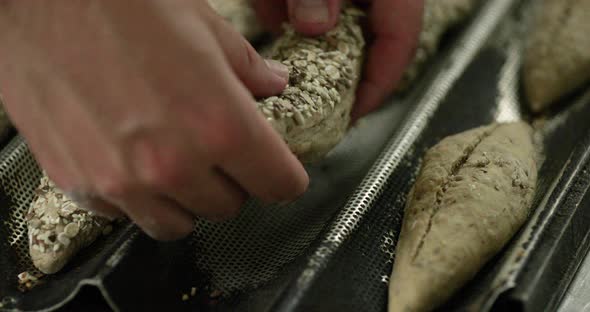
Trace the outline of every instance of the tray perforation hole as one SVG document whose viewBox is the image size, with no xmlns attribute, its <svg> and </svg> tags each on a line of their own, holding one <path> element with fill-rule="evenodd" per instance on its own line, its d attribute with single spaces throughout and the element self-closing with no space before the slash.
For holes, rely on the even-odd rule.
<svg viewBox="0 0 590 312">
<path fill-rule="evenodd" d="M 18 271 L 27 271 L 32 274 L 37 275 L 42 275 L 33 265 L 28 252 L 28 239 L 25 216 L 29 206 L 34 198 L 34 190 L 37 186 L 42 173 L 35 160 L 22 139 L 16 138 L 5 147 L 0 156 L 0 183 L 3 191 L 9 200 L 9 213 L 7 222 L 5 222 L 8 233 L 8 242 L 15 252 L 17 259 L 16 267 Z"/>
</svg>

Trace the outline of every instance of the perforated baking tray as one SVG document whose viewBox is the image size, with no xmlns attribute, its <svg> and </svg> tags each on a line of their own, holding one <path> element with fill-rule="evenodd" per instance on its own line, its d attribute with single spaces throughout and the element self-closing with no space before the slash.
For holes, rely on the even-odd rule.
<svg viewBox="0 0 590 312">
<path fill-rule="evenodd" d="M 27 258 L 22 214 L 30 201 L 40 173 L 22 138 L 16 137 L 0 155 L 0 221 L 0 300 L 5 310 L 47 311 L 59 308 L 75 311 L 84 305 L 89 293 L 99 297 L 113 310 L 129 311 L 190 310 L 249 311 L 384 311 L 387 301 L 386 292 L 406 193 L 411 185 L 424 151 L 444 136 L 496 120 L 526 119 L 535 122 L 541 143 L 546 147 L 546 160 L 542 168 L 535 213 L 507 251 L 495 259 L 446 309 L 455 310 L 489 310 L 493 306 L 517 305 L 530 309 L 559 301 L 563 287 L 553 284 L 559 276 L 561 285 L 568 283 L 587 246 L 581 240 L 587 233 L 584 168 L 590 128 L 584 121 L 590 110 L 590 95 L 583 93 L 564 101 L 562 109 L 546 117 L 544 122 L 530 117 L 522 107 L 518 88 L 522 35 L 526 33 L 521 12 L 526 12 L 534 1 L 488 0 L 467 27 L 448 38 L 440 55 L 412 92 L 402 98 L 394 98 L 385 108 L 361 121 L 323 162 L 307 168 L 311 177 L 310 190 L 298 201 L 289 205 L 264 207 L 254 201 L 249 202 L 235 220 L 217 224 L 198 220 L 193 236 L 175 243 L 158 243 L 148 238 L 131 225 L 122 224 L 111 234 L 84 251 L 57 275 L 44 278 L 42 284 L 25 293 L 17 289 L 16 273 L 32 269 Z M 560 260 L 559 254 L 572 256 Z"/>
<path fill-rule="evenodd" d="M 447 89 L 439 83 L 432 84 L 430 91 L 441 90 L 425 94 L 417 100 L 417 107 L 356 192 L 313 249 L 271 309 L 279 311 L 304 311 L 318 307 L 330 311 L 383 311 L 387 302 L 387 285 L 395 255 L 395 245 L 400 231 L 405 197 L 414 180 L 422 156 L 427 149 L 446 136 L 495 121 L 528 120 L 535 126 L 537 144 L 544 149 L 544 161 L 541 168 L 534 214 L 505 251 L 488 264 L 442 311 L 551 311 L 556 309 L 588 248 L 590 204 L 587 194 L 590 186 L 588 170 L 590 147 L 590 90 L 584 90 L 566 99 L 548 116 L 530 116 L 520 92 L 519 81 L 523 42 L 530 13 L 538 3 L 533 1 L 498 1 L 489 3 L 476 24 L 491 23 L 482 29 L 475 27 L 473 31 L 494 31 L 482 49 L 473 49 L 474 57 L 466 57 L 466 50 L 460 50 L 458 60 L 466 65 L 459 78 Z M 505 16 L 497 27 L 492 27 L 498 15 Z M 249 299 L 241 301 L 247 306 Z"/>
</svg>

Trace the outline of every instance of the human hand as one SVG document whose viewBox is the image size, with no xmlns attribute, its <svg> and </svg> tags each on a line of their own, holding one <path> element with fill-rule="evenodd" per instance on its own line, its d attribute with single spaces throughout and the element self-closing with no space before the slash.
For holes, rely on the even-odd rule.
<svg viewBox="0 0 590 312">
<path fill-rule="evenodd" d="M 307 188 L 308 177 L 301 164 L 258 111 L 252 95 L 267 96 L 281 92 L 288 82 L 288 71 L 281 65 L 263 60 L 247 42 L 210 9 L 205 0 L 120 1 L 116 0 L 72 1 L 61 0 L 37 2 L 12 0 L 0 3 L 0 88 L 8 113 L 41 165 L 61 189 L 96 196 L 88 208 L 108 216 L 127 215 L 152 237 L 164 240 L 175 239 L 188 234 L 193 228 L 192 216 L 197 215 L 216 220 L 235 215 L 248 193 L 268 202 L 293 200 Z"/>
<path fill-rule="evenodd" d="M 352 114 L 353 119 L 357 119 L 379 107 L 383 101 L 396 87 L 412 59 L 417 44 L 420 31 L 424 4 L 424 0 L 357 0 L 362 5 L 368 5 L 369 17 L 369 28 L 374 37 L 369 50 L 364 76 L 357 90 L 357 102 Z M 276 31 L 282 22 L 288 19 L 299 32 L 310 35 L 320 35 L 336 25 L 343 0 L 252 0 L 259 17 L 265 26 Z"/>
</svg>

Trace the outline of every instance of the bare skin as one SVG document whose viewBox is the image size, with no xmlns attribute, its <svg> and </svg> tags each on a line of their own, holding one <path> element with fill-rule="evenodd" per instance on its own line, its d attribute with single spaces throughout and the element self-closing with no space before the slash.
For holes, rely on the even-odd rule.
<svg viewBox="0 0 590 312">
<path fill-rule="evenodd" d="M 304 169 L 277 134 L 256 110 L 254 96 L 266 96 L 281 93 L 289 79 L 284 66 L 263 60 L 244 39 L 212 11 L 205 0 L 142 1 L 94 0 L 79 2 L 60 0 L 33 3 L 14 0 L 0 3 L 0 88 L 8 113 L 40 163 L 55 183 L 64 190 L 95 194 L 97 198 L 87 203 L 88 208 L 107 216 L 127 215 L 151 236 L 162 241 L 176 239 L 191 233 L 194 215 L 216 220 L 234 217 L 249 194 L 267 202 L 292 201 L 306 190 L 309 179 Z M 369 60 L 366 78 L 359 92 L 358 116 L 372 110 L 395 85 L 410 58 L 419 30 L 420 6 L 409 0 L 377 1 L 372 4 L 372 26 L 377 35 Z M 329 23 L 299 23 L 301 30 L 318 34 L 333 26 L 339 3 L 330 1 Z M 417 29 L 376 12 L 385 9 L 397 9 L 396 14 L 411 17 Z"/>
</svg>

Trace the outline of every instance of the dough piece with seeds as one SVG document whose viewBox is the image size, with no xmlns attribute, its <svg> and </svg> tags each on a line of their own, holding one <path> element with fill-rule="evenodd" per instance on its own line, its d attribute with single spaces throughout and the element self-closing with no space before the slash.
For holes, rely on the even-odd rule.
<svg viewBox="0 0 590 312">
<path fill-rule="evenodd" d="M 249 2 L 249 0 L 209 0 L 209 3 L 214 10 L 231 24 L 233 25 L 235 29 L 243 35 L 247 40 L 254 40 L 262 35 L 264 32 L 262 27 L 258 21 L 256 14 Z"/>
<path fill-rule="evenodd" d="M 537 178 L 536 150 L 533 143 L 533 131 L 527 123 L 494 124 L 464 132 L 444 139 L 426 153 L 421 170 L 413 188 L 408 197 L 401 234 L 396 250 L 396 256 L 390 281 L 389 312 L 411 312 L 431 311 L 445 301 L 476 274 L 485 263 L 503 248 L 526 220 L 530 211 Z"/>
<path fill-rule="evenodd" d="M 319 159 L 331 150 L 342 139 L 349 125 L 351 108 L 354 102 L 356 89 L 361 73 L 365 43 L 359 22 L 364 13 L 358 9 L 348 6 L 342 12 L 338 25 L 326 34 L 318 37 L 306 37 L 296 33 L 291 26 L 286 26 L 284 34 L 276 40 L 266 53 L 268 57 L 279 61 L 288 66 L 290 73 L 289 84 L 282 94 L 258 100 L 258 108 L 284 139 L 294 153 L 302 162 L 311 162 Z"/>
<path fill-rule="evenodd" d="M 475 10 L 481 0 L 426 0 L 423 18 L 423 24 L 416 53 L 413 60 L 406 71 L 398 87 L 398 91 L 403 92 L 407 90 L 420 74 L 428 60 L 435 55 L 439 47 L 440 42 L 443 36 L 448 30 L 465 21 Z"/>
<path fill-rule="evenodd" d="M 32 202 L 26 215 L 30 254 L 33 264 L 41 271 L 46 274 L 56 273 L 81 249 L 91 244 L 102 233 L 104 228 L 108 227 L 109 221 L 79 207 L 66 196 L 47 176 L 42 176 L 40 185 L 36 191 L 37 198 Z"/>
<path fill-rule="evenodd" d="M 539 6 L 540 11 L 532 25 L 532 32 L 526 48 L 523 72 L 525 92 L 531 109 L 535 112 L 540 112 L 562 97 L 581 87 L 590 80 L 590 0 L 546 0 Z"/>
</svg>

